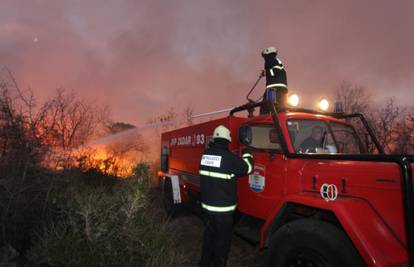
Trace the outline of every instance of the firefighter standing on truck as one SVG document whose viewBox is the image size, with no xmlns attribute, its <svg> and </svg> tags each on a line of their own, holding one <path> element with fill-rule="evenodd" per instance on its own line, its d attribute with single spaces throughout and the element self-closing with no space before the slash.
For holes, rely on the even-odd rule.
<svg viewBox="0 0 414 267">
<path fill-rule="evenodd" d="M 274 47 L 267 47 L 262 52 L 262 57 L 265 59 L 264 70 L 266 78 L 266 88 L 265 92 L 263 96 L 264 104 L 260 110 L 260 114 L 270 113 L 271 111 L 268 104 L 276 104 L 280 107 L 285 106 L 287 101 L 287 95 L 288 91 L 286 71 L 281 61 L 277 56 L 278 50 Z"/>
<path fill-rule="evenodd" d="M 204 152 L 202 156 L 199 169 L 201 193 L 201 204 L 206 216 L 201 259 L 200 266 L 226 266 L 227 259 L 231 245 L 233 222 L 233 215 L 236 209 L 237 201 L 237 196 L 236 177 L 247 175 L 252 172 L 254 164 L 253 158 L 248 149 L 243 150 L 242 159 L 229 150 L 229 145 L 231 141 L 231 134 L 228 128 L 221 125 L 214 129 L 213 138 L 213 143 Z"/>
</svg>

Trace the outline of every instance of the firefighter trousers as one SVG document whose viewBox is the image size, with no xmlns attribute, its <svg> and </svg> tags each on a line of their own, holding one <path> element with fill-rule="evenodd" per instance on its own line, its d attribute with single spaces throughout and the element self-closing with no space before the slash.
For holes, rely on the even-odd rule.
<svg viewBox="0 0 414 267">
<path fill-rule="evenodd" d="M 264 94 L 263 97 L 264 102 L 269 102 L 272 104 L 276 104 L 279 107 L 285 107 L 287 103 L 287 96 L 288 92 L 287 88 L 283 87 L 275 87 L 266 89 Z M 260 115 L 267 114 L 271 113 L 274 109 L 266 103 L 263 103 L 261 107 L 260 108 Z"/>
<path fill-rule="evenodd" d="M 231 241 L 233 232 L 233 213 L 215 213 L 205 212 L 205 227 L 203 239 L 201 260 L 199 266 L 204 267 L 217 266 L 226 266 L 226 264 L 231 245 Z"/>
</svg>

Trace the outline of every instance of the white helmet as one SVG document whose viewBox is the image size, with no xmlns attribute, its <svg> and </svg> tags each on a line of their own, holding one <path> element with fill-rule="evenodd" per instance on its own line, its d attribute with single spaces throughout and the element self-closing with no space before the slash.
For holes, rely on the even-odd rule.
<svg viewBox="0 0 414 267">
<path fill-rule="evenodd" d="M 226 127 L 222 125 L 219 125 L 219 126 L 215 128 L 213 135 L 213 139 L 218 138 L 222 138 L 228 140 L 230 143 L 231 141 L 231 134 L 230 130 Z"/>
<path fill-rule="evenodd" d="M 275 47 L 269 47 L 265 48 L 262 52 L 262 55 L 266 55 L 272 53 L 276 53 L 276 55 L 278 51 L 277 50 Z"/>
</svg>

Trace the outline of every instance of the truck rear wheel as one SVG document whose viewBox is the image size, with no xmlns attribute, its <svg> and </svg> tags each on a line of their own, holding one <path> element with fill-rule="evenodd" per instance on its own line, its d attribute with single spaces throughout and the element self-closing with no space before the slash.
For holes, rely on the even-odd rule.
<svg viewBox="0 0 414 267">
<path fill-rule="evenodd" d="M 179 204 L 174 203 L 173 195 L 173 191 L 171 179 L 167 178 L 165 178 L 163 184 L 163 193 L 162 198 L 163 196 L 163 202 L 164 208 L 167 214 L 167 215 L 172 216 L 176 213 Z"/>
<path fill-rule="evenodd" d="M 287 224 L 283 226 L 275 232 L 270 244 L 269 257 L 269 266 L 276 266 L 280 267 L 291 266 L 333 267 L 348 267 L 365 266 L 360 256 L 349 239 L 343 231 L 332 225 L 326 222 L 309 219 L 300 219 Z"/>
</svg>

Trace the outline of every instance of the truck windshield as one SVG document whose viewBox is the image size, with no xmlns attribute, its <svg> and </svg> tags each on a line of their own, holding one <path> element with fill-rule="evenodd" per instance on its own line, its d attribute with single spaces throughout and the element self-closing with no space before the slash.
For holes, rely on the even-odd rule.
<svg viewBox="0 0 414 267">
<path fill-rule="evenodd" d="M 361 154 L 362 151 L 359 139 L 353 127 L 348 125 L 334 122 L 329 122 L 320 120 L 304 119 L 296 119 L 287 121 L 288 130 L 291 140 L 296 153 L 334 154 L 338 153 L 345 154 Z"/>
</svg>

